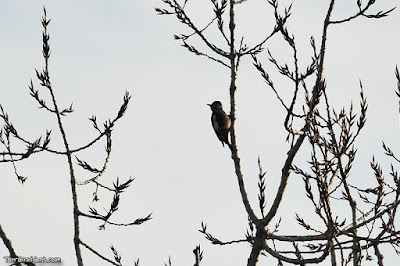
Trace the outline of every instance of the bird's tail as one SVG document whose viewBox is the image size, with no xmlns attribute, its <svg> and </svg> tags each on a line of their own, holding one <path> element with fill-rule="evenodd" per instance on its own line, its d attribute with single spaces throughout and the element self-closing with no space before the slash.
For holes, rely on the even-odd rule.
<svg viewBox="0 0 400 266">
<path fill-rule="evenodd" d="M 228 146 L 230 149 L 231 151 L 232 149 L 232 145 L 233 144 L 229 143 L 230 129 L 226 134 L 224 141 Z"/>
<path fill-rule="evenodd" d="M 227 143 L 227 144 L 231 151 L 232 151 L 232 145 L 229 143 Z"/>
<path fill-rule="evenodd" d="M 231 151 L 232 149 L 232 145 L 233 144 L 229 143 L 228 135 L 222 143 L 224 143 L 222 144 L 226 143 L 230 149 Z"/>
</svg>

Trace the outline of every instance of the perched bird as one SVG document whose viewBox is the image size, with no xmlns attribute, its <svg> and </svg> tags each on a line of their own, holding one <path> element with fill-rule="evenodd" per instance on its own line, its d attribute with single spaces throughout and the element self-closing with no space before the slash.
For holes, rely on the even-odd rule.
<svg viewBox="0 0 400 266">
<path fill-rule="evenodd" d="M 220 101 L 215 101 L 211 104 L 206 104 L 211 107 L 212 113 L 211 120 L 213 128 L 218 138 L 222 143 L 223 147 L 225 142 L 231 149 L 231 145 L 228 140 L 228 136 L 231 128 L 231 120 L 228 115 L 224 112 L 222 105 Z"/>
</svg>

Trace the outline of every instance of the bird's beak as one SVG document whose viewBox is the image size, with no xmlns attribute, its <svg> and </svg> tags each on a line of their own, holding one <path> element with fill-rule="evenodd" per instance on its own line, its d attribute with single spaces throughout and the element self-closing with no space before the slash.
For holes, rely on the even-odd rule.
<svg viewBox="0 0 400 266">
<path fill-rule="evenodd" d="M 207 104 L 207 105 L 211 107 L 211 104 Z"/>
</svg>

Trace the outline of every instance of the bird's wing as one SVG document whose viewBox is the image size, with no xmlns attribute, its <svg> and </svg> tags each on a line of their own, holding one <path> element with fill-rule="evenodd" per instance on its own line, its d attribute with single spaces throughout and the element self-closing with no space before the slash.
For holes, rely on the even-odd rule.
<svg viewBox="0 0 400 266">
<path fill-rule="evenodd" d="M 213 113 L 211 116 L 211 120 L 212 126 L 216 134 L 218 134 L 217 129 L 219 128 L 217 118 L 215 114 Z"/>
<path fill-rule="evenodd" d="M 213 128 L 216 134 L 219 135 L 221 131 L 224 126 L 224 122 L 220 115 L 216 115 L 214 112 L 211 117 L 211 120 Z"/>
</svg>

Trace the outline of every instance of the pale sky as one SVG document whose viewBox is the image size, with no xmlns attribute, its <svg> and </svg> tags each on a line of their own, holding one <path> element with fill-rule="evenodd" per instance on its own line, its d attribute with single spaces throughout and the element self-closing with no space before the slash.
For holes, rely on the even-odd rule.
<svg viewBox="0 0 400 266">
<path fill-rule="evenodd" d="M 206 104 L 219 99 L 229 110 L 229 70 L 221 65 L 190 53 L 173 39 L 173 34 L 191 33 L 172 16 L 158 16 L 154 10 L 156 6 L 165 8 L 161 0 L 120 1 L 57 1 L 3 0 L 0 4 L 0 102 L 21 134 L 32 140 L 45 133 L 46 129 L 53 129 L 52 147 L 62 149 L 55 118 L 41 109 L 29 94 L 28 86 L 31 79 L 46 99 L 47 91 L 41 88 L 35 77 L 35 69 L 43 68 L 41 19 L 44 4 L 51 22 L 49 26 L 51 51 L 50 74 L 59 105 L 67 107 L 73 102 L 75 112 L 63 119 L 72 148 L 80 146 L 97 135 L 88 118 L 95 114 L 100 123 L 116 115 L 126 89 L 133 96 L 125 116 L 116 125 L 113 136 L 113 151 L 104 182 L 110 184 L 119 176 L 122 182 L 131 176 L 136 180 L 122 196 L 119 209 L 111 220 L 115 222 L 129 222 L 153 212 L 153 219 L 140 226 L 126 227 L 107 226 L 105 232 L 97 229 L 101 223 L 81 217 L 81 239 L 106 256 L 112 259 L 111 244 L 121 253 L 123 265 L 131 265 L 139 257 L 142 266 L 163 265 L 171 255 L 173 265 L 194 265 L 193 249 L 200 243 L 204 254 L 202 265 L 245 265 L 250 251 L 249 245 L 213 246 L 198 232 L 202 221 L 208 223 L 208 230 L 223 241 L 243 238 L 247 228 L 247 216 L 242 203 L 230 153 L 216 138 L 210 122 L 211 111 Z M 396 64 L 400 65 L 400 10 L 396 9 L 389 17 L 378 20 L 357 19 L 345 24 L 332 26 L 328 38 L 325 72 L 332 104 L 338 109 L 350 106 L 351 101 L 359 111 L 359 80 L 362 80 L 369 106 L 366 126 L 356 144 L 358 151 L 351 178 L 355 184 L 374 184 L 373 172 L 368 165 L 374 154 L 388 176 L 390 163 L 380 146 L 383 139 L 395 153 L 400 154 L 398 100 L 395 96 L 396 82 L 394 72 Z M 76 265 L 73 243 L 72 199 L 66 158 L 43 153 L 17 164 L 20 175 L 29 176 L 24 186 L 19 183 L 10 164 L 0 164 L 0 222 L 19 256 L 61 257 L 65 266 Z M 274 198 L 288 146 L 283 125 L 284 109 L 253 66 L 250 58 L 244 58 L 239 69 L 237 100 L 237 141 L 250 202 L 257 208 L 258 155 L 267 174 L 267 208 Z M 294 3 L 288 28 L 296 37 L 301 67 L 310 62 L 312 51 L 309 41 L 311 34 L 320 45 L 323 20 L 329 1 L 313 0 L 299 0 Z M 271 32 L 271 11 L 265 0 L 249 0 L 236 8 L 238 36 L 244 36 L 249 45 L 256 43 Z M 294 212 L 312 216 L 314 210 L 305 208 L 304 185 L 298 176 L 292 175 L 281 208 L 272 224 L 282 217 L 281 234 L 296 234 L 300 228 L 294 218 Z M 99 203 L 91 204 L 94 185 L 78 188 L 80 209 L 87 213 L 89 205 L 100 210 L 109 207 L 112 195 L 101 190 Z M 210 1 L 190 0 L 187 9 L 202 28 L 213 15 Z M 100 166 L 105 154 L 103 141 L 89 151 L 78 154 L 79 158 Z M 342 0 L 337 3 L 334 18 L 341 19 L 356 12 L 356 1 Z M 279 36 L 266 45 L 279 60 L 292 60 Z M 291 94 L 291 88 L 269 64 L 274 82 L 285 97 Z M 83 247 L 85 265 L 107 265 Z M 399 6 L 400 0 L 378 1 L 372 12 Z M 303 165 L 310 157 L 305 147 L 294 162 Z M 384 255 L 387 265 L 393 265 L 397 259 L 390 248 Z M 276 265 L 275 259 L 269 257 L 260 259 L 260 265 Z M 0 244 L 0 265 L 6 265 L 2 259 L 9 252 Z M 77 171 L 79 180 L 87 179 L 87 172 Z M 267 65 L 267 56 L 264 52 L 259 58 Z M 211 31 L 210 37 L 221 43 L 219 37 Z M 343 215 L 350 212 L 347 206 L 343 208 Z"/>
</svg>

